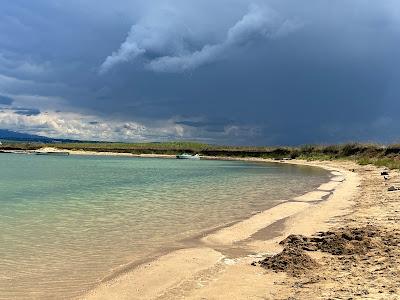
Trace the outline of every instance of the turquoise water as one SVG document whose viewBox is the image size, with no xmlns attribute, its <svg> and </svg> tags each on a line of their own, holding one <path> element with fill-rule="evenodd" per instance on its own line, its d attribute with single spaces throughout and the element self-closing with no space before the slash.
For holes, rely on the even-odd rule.
<svg viewBox="0 0 400 300">
<path fill-rule="evenodd" d="M 314 168 L 284 165 L 225 161 L 202 161 L 89 156 L 75 156 L 61 157 L 26 155 L 0 154 L 0 299 L 57 299 L 74 297 L 93 287 L 105 278 L 125 265 L 148 257 L 156 252 L 183 245 L 180 241 L 208 229 L 248 217 L 255 212 L 270 207 L 314 188 L 327 180 L 327 172 Z"/>
</svg>

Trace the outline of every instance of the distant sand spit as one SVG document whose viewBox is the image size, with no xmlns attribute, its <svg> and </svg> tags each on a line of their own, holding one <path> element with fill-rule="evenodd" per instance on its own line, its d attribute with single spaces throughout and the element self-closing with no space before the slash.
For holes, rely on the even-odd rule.
<svg viewBox="0 0 400 300">
<path fill-rule="evenodd" d="M 175 158 L 175 155 L 150 154 L 135 154 L 129 153 L 107 152 L 99 152 L 93 151 L 79 150 L 75 150 L 63 149 L 51 147 L 45 147 L 40 149 L 37 151 L 44 152 L 67 152 L 71 155 L 76 155 L 97 156 L 108 156 L 129 157 L 144 157 L 151 158 Z"/>
</svg>

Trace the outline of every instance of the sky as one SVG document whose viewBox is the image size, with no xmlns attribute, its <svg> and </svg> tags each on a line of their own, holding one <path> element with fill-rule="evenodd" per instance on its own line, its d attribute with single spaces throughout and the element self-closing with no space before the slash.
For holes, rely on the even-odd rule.
<svg viewBox="0 0 400 300">
<path fill-rule="evenodd" d="M 0 128 L 60 138 L 134 142 L 148 141 L 195 140 L 208 143 L 246 145 L 292 145 L 316 143 L 339 143 L 352 141 L 390 143 L 400 141 L 400 2 L 396 0 L 216 0 L 154 0 L 150 1 L 132 0 L 1 0 L 0 5 Z"/>
</svg>

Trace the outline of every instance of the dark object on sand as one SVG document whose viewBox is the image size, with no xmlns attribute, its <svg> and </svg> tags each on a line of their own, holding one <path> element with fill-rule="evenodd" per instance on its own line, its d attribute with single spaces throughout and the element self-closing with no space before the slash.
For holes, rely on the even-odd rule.
<svg viewBox="0 0 400 300">
<path fill-rule="evenodd" d="M 69 152 L 57 151 L 50 151 L 46 152 L 36 151 L 38 152 L 34 152 L 34 154 L 39 155 L 44 155 L 61 156 L 69 156 L 70 154 Z"/>
<path fill-rule="evenodd" d="M 386 232 L 374 226 L 369 225 L 361 228 L 354 228 L 348 227 L 340 228 L 334 231 L 321 232 L 312 237 L 308 237 L 300 235 L 291 235 L 279 243 L 285 248 L 281 253 L 274 255 L 252 265 L 259 265 L 265 268 L 274 270 L 275 272 L 284 271 L 293 276 L 298 276 L 318 266 L 317 262 L 310 257 L 306 251 L 320 251 L 334 255 L 350 257 L 366 256 L 370 251 L 390 251 L 390 247 L 395 246 L 399 246 L 400 239 L 397 232 Z"/>
<path fill-rule="evenodd" d="M 277 272 L 286 272 L 293 276 L 298 276 L 318 266 L 315 260 L 311 258 L 308 254 L 301 249 L 294 247 L 285 247 L 282 252 L 271 257 L 269 257 L 257 263 L 262 267 L 267 269 L 271 269 Z M 256 266 L 256 263 L 251 264 Z"/>
<path fill-rule="evenodd" d="M 399 191 L 400 189 L 400 187 L 390 186 L 388 189 L 388 191 Z"/>
<path fill-rule="evenodd" d="M 308 251 L 316 251 L 318 250 L 335 255 L 342 255 L 363 254 L 374 247 L 375 242 L 373 238 L 378 235 L 377 229 L 372 226 L 367 226 L 363 228 L 342 228 L 336 231 L 330 231 L 319 233 L 313 237 L 307 237 L 299 235 L 290 235 L 279 244 L 284 245 L 294 245 L 299 248 Z"/>
<path fill-rule="evenodd" d="M 381 176 L 386 176 L 390 174 L 386 171 L 382 171 L 384 172 L 381 172 Z"/>
</svg>

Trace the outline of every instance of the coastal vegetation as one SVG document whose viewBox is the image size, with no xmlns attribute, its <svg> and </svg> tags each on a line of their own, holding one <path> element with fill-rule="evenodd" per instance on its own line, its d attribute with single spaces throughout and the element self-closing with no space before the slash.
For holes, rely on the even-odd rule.
<svg viewBox="0 0 400 300">
<path fill-rule="evenodd" d="M 200 143 L 188 141 L 166 142 L 138 143 L 82 142 L 84 143 L 55 143 L 51 144 L 45 143 L 25 143 L 9 141 L 3 141 L 0 150 L 34 150 L 46 146 L 69 150 L 77 150 L 101 152 L 110 152 L 140 154 L 167 154 L 174 155 L 184 152 L 208 156 L 227 157 L 251 157 L 275 159 L 331 160 L 344 159 L 354 160 L 363 165 L 370 164 L 381 167 L 387 167 L 391 169 L 400 169 L 400 144 L 385 145 L 373 144 L 352 143 L 333 145 L 307 145 L 295 147 L 279 146 L 275 147 L 257 146 L 229 146 Z"/>
</svg>

